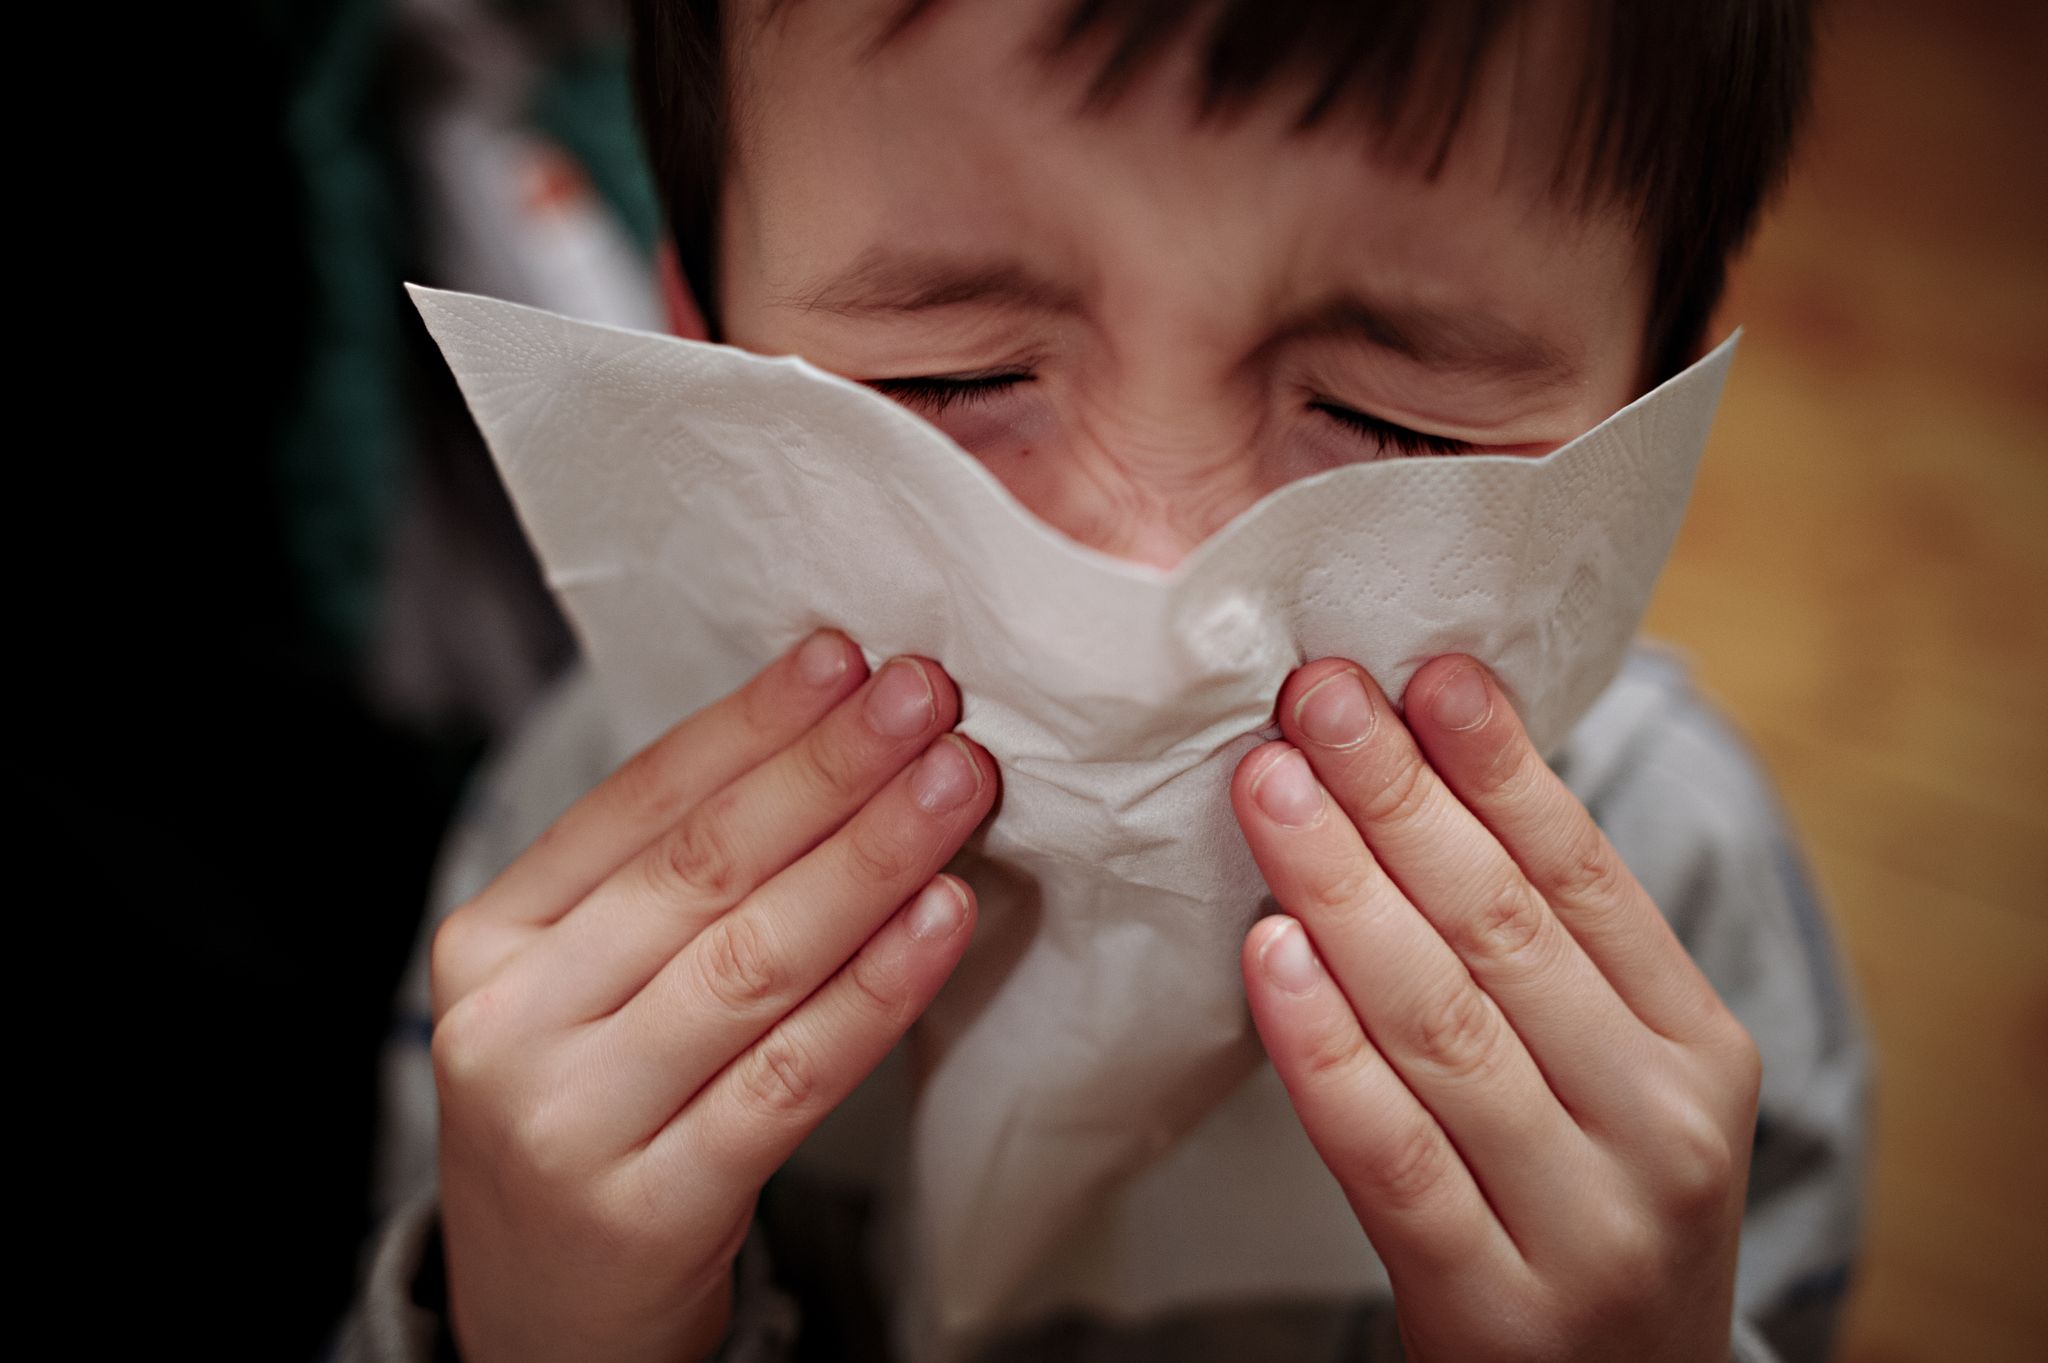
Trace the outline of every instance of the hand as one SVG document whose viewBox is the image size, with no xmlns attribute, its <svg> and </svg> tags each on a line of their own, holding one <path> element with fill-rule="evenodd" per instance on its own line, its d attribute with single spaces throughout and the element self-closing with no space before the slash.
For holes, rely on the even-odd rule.
<svg viewBox="0 0 2048 1363">
<path fill-rule="evenodd" d="M 1257 1026 L 1304 1126 L 1390 1273 L 1407 1356 L 1418 1363 L 1511 1360 L 1726 1360 L 1736 1253 L 1760 1073 L 1759 1054 L 1585 810 L 1541 760 L 1494 681 L 1471 659 L 1446 656 L 1423 667 L 1406 690 L 1406 723 L 1359 667 L 1330 658 L 1301 667 L 1282 690 L 1279 713 L 1285 738 L 1249 753 L 1233 778 L 1234 810 L 1283 913 L 1263 920 L 1246 937 L 1242 967 Z"/>
<path fill-rule="evenodd" d="M 433 940 L 434 1063 L 441 1110 L 441 1199 L 453 1329 L 469 1363 L 527 1358 L 696 1359 L 717 1347 L 730 1315 L 730 1270 L 763 1184 L 810 1130 L 869 1073 L 929 1002 L 966 948 L 974 906 L 967 886 L 938 872 L 992 806 L 997 772 L 986 752 L 955 733 L 957 693 L 934 662 L 894 658 L 868 679 L 861 655 L 843 635 L 823 631 L 641 752 L 569 810 L 487 889 L 448 918 Z"/>
</svg>

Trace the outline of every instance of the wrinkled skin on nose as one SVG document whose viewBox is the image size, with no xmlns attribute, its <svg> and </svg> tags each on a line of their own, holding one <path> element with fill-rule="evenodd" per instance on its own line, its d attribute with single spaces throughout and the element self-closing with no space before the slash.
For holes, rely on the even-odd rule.
<svg viewBox="0 0 2048 1363">
<path fill-rule="evenodd" d="M 1225 394 L 1169 394 L 1151 410 L 1134 410 L 1140 404 L 1105 392 L 1098 401 L 1080 403 L 1070 424 L 1050 430 L 1042 441 L 997 448 L 983 459 L 1025 507 L 1076 541 L 1113 555 L 1167 570 L 1177 566 L 1192 550 L 1278 483 L 1263 472 L 1258 443 L 1259 414 L 1254 403 Z"/>
</svg>

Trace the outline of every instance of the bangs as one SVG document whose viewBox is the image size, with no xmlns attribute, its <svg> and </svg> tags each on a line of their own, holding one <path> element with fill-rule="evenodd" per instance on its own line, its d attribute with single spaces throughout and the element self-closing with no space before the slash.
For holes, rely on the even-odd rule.
<svg viewBox="0 0 2048 1363">
<path fill-rule="evenodd" d="M 1560 69 L 1535 73 L 1569 92 L 1551 188 L 1580 207 L 1620 206 L 1630 214 L 1655 263 L 1644 373 L 1646 387 L 1685 367 L 1704 335 L 1730 259 L 1746 242 L 1765 202 L 1785 176 L 1810 97 L 1813 0 L 1055 0 L 1037 56 L 1049 66 L 1079 67 L 1086 79 L 1080 114 L 1104 112 L 1169 55 L 1192 43 L 1195 67 L 1190 116 L 1197 122 L 1228 117 L 1253 105 L 1292 99 L 1292 126 L 1301 133 L 1349 123 L 1362 129 L 1376 154 L 1401 157 L 1432 178 L 1440 172 L 1487 61 L 1511 22 L 1556 3 L 1582 40 Z M 872 40 L 871 56 L 946 6 L 947 0 L 903 0 Z M 660 0 L 635 0 L 643 54 L 664 36 Z M 696 14 L 703 38 L 716 42 L 715 2 L 677 5 Z M 649 118 L 659 174 L 662 146 L 675 124 Z M 769 17 L 799 0 L 769 0 Z"/>
<path fill-rule="evenodd" d="M 1727 258 L 1743 246 L 1765 201 L 1782 180 L 1810 97 L 1811 21 L 1807 0 L 1558 0 L 1577 17 L 1585 43 L 1572 68 L 1551 73 L 1572 94 L 1551 181 L 1553 191 L 1583 209 L 1620 204 L 1657 251 L 1648 379 L 1653 382 L 1685 366 L 1709 321 L 1698 284 L 1717 299 Z M 1298 99 L 1292 124 L 1301 133 L 1350 120 L 1369 134 L 1375 152 L 1408 158 L 1432 179 L 1440 172 L 1486 61 L 1508 23 L 1535 7 L 1524 0 L 1071 0 L 1051 23 L 1041 56 L 1050 63 L 1092 61 L 1084 108 L 1104 111 L 1180 43 L 1193 41 L 1198 61 L 1194 105 L 1197 120 L 1221 117 L 1272 98 Z M 879 46 L 943 5 L 945 0 L 906 0 Z"/>
<path fill-rule="evenodd" d="M 1039 55 L 1049 65 L 1091 63 L 1083 109 L 1096 113 L 1111 109 L 1131 86 L 1179 45 L 1192 39 L 1198 59 L 1193 105 L 1196 121 L 1217 120 L 1281 97 L 1295 97 L 1294 128 L 1304 134 L 1341 118 L 1357 122 L 1373 133 L 1378 151 L 1398 141 L 1411 151 L 1419 140 L 1433 143 L 1429 171 L 1439 167 L 1482 65 L 1513 5 L 1499 0 L 1402 0 L 1381 4 L 1320 0 L 1214 0 L 1175 4 L 1168 0 L 1074 0 L 1051 24 Z M 944 0 L 909 0 L 892 33 Z"/>
</svg>

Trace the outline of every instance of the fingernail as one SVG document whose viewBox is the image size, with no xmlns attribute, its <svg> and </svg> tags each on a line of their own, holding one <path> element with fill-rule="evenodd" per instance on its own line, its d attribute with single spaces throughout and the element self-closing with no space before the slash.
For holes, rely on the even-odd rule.
<svg viewBox="0 0 2048 1363">
<path fill-rule="evenodd" d="M 1324 968 L 1298 921 L 1289 920 L 1270 935 L 1260 954 L 1261 962 L 1270 979 L 1286 992 L 1297 995 L 1309 993 L 1325 976 Z"/>
<path fill-rule="evenodd" d="M 980 769 L 955 735 L 946 734 L 932 745 L 913 767 L 910 782 L 913 797 L 919 806 L 930 813 L 939 813 L 959 807 L 977 793 L 981 780 Z"/>
<path fill-rule="evenodd" d="M 1319 819 L 1324 803 L 1324 794 L 1306 760 L 1298 750 L 1289 749 L 1279 757 L 1270 761 L 1254 780 L 1252 791 L 1253 799 L 1267 815 L 1279 824 L 1289 827 L 1305 827 Z"/>
<path fill-rule="evenodd" d="M 1373 713 L 1366 693 L 1356 673 L 1347 669 L 1318 682 L 1296 704 L 1296 720 L 1304 736 L 1320 745 L 1339 749 L 1355 746 L 1364 740 L 1372 727 Z"/>
<path fill-rule="evenodd" d="M 925 889 L 911 907 L 907 923 L 908 932 L 912 938 L 923 941 L 939 940 L 949 936 L 959 928 L 965 918 L 965 901 L 948 878 L 940 877 Z"/>
<path fill-rule="evenodd" d="M 910 660 L 898 658 L 886 663 L 871 688 L 865 704 L 865 713 L 870 726 L 879 733 L 895 739 L 915 736 L 931 722 L 934 712 L 933 692 L 923 668 Z"/>
<path fill-rule="evenodd" d="M 803 642 L 797 654 L 796 665 L 799 676 L 806 684 L 816 687 L 825 687 L 836 681 L 845 674 L 848 665 L 846 648 L 839 637 L 829 631 L 820 631 L 813 634 Z"/>
<path fill-rule="evenodd" d="M 1476 728 L 1488 718 L 1491 712 L 1491 699 L 1487 688 L 1476 667 L 1466 666 L 1457 671 L 1439 687 L 1433 699 L 1432 707 L 1437 720 L 1448 729 L 1460 731 Z"/>
</svg>

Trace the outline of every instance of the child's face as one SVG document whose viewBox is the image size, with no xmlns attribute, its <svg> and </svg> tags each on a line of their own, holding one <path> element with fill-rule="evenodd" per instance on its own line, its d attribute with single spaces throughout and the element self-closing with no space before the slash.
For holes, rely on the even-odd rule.
<svg viewBox="0 0 2048 1363">
<path fill-rule="evenodd" d="M 1241 122 L 1195 129 L 1185 100 L 1192 49 L 1163 62 L 1103 116 L 1075 114 L 1088 63 L 1050 73 L 1028 52 L 1048 6 L 1011 0 L 955 0 L 869 57 L 895 0 L 810 0 L 767 20 L 742 12 L 733 67 L 736 144 L 723 205 L 720 315 L 728 340 L 757 352 L 796 353 L 852 379 L 987 378 L 990 384 L 882 385 L 979 457 L 1031 511 L 1084 544 L 1166 568 L 1272 488 L 1337 464 L 1463 445 L 1493 453 L 1540 454 L 1583 432 L 1637 395 L 1647 316 L 1648 253 L 1619 207 L 1590 214 L 1548 195 L 1569 47 L 1561 23 L 1509 31 L 1476 89 L 1440 175 L 1429 181 L 1411 160 L 1374 153 L 1364 131 L 1342 117 L 1308 137 L 1287 134 L 1297 91 L 1261 95 Z"/>
</svg>

